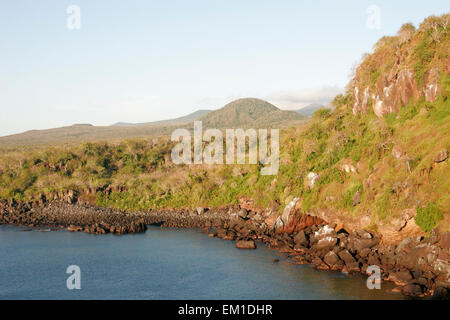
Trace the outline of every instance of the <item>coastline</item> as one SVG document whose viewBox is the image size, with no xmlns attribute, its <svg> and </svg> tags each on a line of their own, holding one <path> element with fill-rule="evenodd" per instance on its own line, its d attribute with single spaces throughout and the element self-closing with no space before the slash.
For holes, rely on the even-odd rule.
<svg viewBox="0 0 450 320">
<path fill-rule="evenodd" d="M 111 233 L 118 234 L 144 232 L 148 225 L 158 225 L 162 227 L 189 228 L 200 228 L 211 237 L 218 237 L 225 240 L 236 240 L 236 247 L 243 249 L 253 249 L 260 243 L 286 254 L 297 264 L 309 264 L 316 269 L 339 271 L 350 274 L 355 273 L 367 274 L 367 266 L 376 265 L 380 267 L 382 281 L 392 281 L 399 287 L 395 289 L 405 295 L 416 297 L 432 296 L 437 299 L 448 299 L 449 283 L 446 256 L 449 250 L 449 239 L 448 234 L 443 235 L 433 234 L 426 238 L 415 237 L 405 238 L 397 245 L 383 245 L 379 235 L 363 230 L 350 233 L 343 229 L 335 230 L 324 221 L 308 216 L 297 221 L 295 227 L 289 232 L 275 226 L 269 227 L 261 215 L 238 205 L 214 209 L 198 208 L 194 210 L 163 210 L 128 213 L 118 210 L 57 201 L 45 203 L 35 202 L 21 202 L 0 200 L 0 224 L 12 224 L 33 227 L 65 228 L 69 231 L 83 231 L 88 233 L 101 234 Z"/>
</svg>

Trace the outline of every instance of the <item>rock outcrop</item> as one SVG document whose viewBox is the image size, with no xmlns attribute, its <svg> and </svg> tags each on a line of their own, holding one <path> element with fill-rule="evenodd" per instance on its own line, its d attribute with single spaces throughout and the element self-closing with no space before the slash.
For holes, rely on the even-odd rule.
<svg viewBox="0 0 450 320">
<path fill-rule="evenodd" d="M 446 41 L 442 37 L 448 37 L 448 27 L 450 20 L 450 15 L 446 14 L 438 18 L 430 18 L 425 20 L 417 31 L 410 25 L 407 39 L 404 35 L 404 27 L 400 30 L 398 36 L 382 38 L 375 46 L 374 52 L 366 57 L 362 64 L 356 70 L 355 76 L 350 84 L 349 89 L 353 97 L 353 114 L 366 113 L 371 107 L 378 118 L 393 112 L 398 112 L 401 107 L 406 105 L 412 100 L 416 100 L 423 96 L 427 102 L 434 102 L 442 91 L 440 80 L 443 72 L 449 73 L 448 53 L 447 60 L 439 58 L 439 52 L 445 52 Z"/>
</svg>

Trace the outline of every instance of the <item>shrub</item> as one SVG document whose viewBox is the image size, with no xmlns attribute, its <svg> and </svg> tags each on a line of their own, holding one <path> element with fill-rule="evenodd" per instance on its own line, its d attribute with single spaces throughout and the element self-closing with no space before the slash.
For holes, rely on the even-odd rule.
<svg viewBox="0 0 450 320">
<path fill-rule="evenodd" d="M 387 114 L 386 117 L 386 122 L 391 129 L 394 125 L 396 120 L 397 114 L 394 112 Z"/>
<path fill-rule="evenodd" d="M 397 34 L 399 38 L 400 44 L 402 44 L 409 41 L 414 34 L 416 30 L 413 24 L 411 23 L 404 23 L 401 28 L 398 32 Z"/>
<path fill-rule="evenodd" d="M 432 43 L 430 39 L 430 35 L 427 33 L 421 43 L 417 47 L 414 52 L 416 60 L 416 62 L 414 66 L 414 70 L 415 74 L 414 75 L 416 82 L 418 86 L 422 86 L 424 82 L 425 75 L 428 70 L 429 63 L 431 62 L 435 54 L 435 48 Z"/>
<path fill-rule="evenodd" d="M 315 111 L 313 117 L 316 118 L 320 119 L 324 119 L 330 116 L 331 112 L 331 110 L 326 108 L 322 108 Z"/>
<path fill-rule="evenodd" d="M 428 233 L 438 225 L 443 218 L 443 213 L 437 205 L 433 203 L 428 203 L 427 207 L 422 207 L 417 209 L 417 214 L 415 218 L 416 223 L 424 232 Z"/>
<path fill-rule="evenodd" d="M 386 188 L 384 192 L 376 198 L 376 212 L 377 216 L 381 219 L 385 219 L 389 216 L 391 208 L 391 204 L 390 202 L 389 195 L 390 193 L 388 188 Z"/>
<path fill-rule="evenodd" d="M 319 181 L 318 181 L 320 185 L 325 185 L 329 184 L 333 182 L 344 183 L 344 173 L 339 170 L 336 168 L 331 168 L 328 173 L 321 174 Z"/>
<path fill-rule="evenodd" d="M 373 72 L 371 72 L 370 77 L 370 82 L 372 87 L 374 87 L 380 75 L 380 71 L 378 70 L 373 70 Z"/>
<path fill-rule="evenodd" d="M 403 106 L 405 107 L 400 108 L 399 115 L 399 121 L 402 123 L 415 117 L 419 110 L 419 106 L 423 103 L 422 101 L 419 103 L 415 103 L 412 98 L 408 104 L 409 105 Z"/>
<path fill-rule="evenodd" d="M 344 208 L 348 208 L 353 206 L 353 198 L 356 193 L 363 190 L 363 188 L 362 184 L 356 184 L 358 185 L 354 185 L 347 189 L 344 193 L 342 201 L 342 204 Z"/>
<path fill-rule="evenodd" d="M 346 96 L 345 98 L 342 94 L 338 94 L 333 100 L 331 104 L 337 108 L 338 108 L 346 104 Z"/>
</svg>

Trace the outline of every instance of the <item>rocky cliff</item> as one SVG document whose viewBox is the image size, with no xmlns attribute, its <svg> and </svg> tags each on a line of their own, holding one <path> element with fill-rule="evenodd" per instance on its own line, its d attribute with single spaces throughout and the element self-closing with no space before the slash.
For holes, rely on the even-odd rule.
<svg viewBox="0 0 450 320">
<path fill-rule="evenodd" d="M 354 114 L 366 112 L 371 108 L 378 117 L 394 112 L 398 112 L 401 107 L 407 105 L 412 100 L 417 100 L 422 97 L 429 102 L 434 102 L 442 92 L 442 84 L 441 80 L 444 74 L 450 74 L 449 47 L 448 43 L 449 37 L 450 13 L 442 16 L 427 18 L 417 30 L 412 24 L 404 24 L 396 36 L 384 37 L 375 45 L 373 53 L 365 56 L 363 62 L 356 70 L 355 75 L 348 88 L 352 95 L 354 103 L 353 110 Z"/>
</svg>

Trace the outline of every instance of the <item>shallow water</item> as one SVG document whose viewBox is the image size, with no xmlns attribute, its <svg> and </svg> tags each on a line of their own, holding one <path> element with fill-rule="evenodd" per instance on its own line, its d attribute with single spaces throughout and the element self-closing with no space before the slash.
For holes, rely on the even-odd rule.
<svg viewBox="0 0 450 320">
<path fill-rule="evenodd" d="M 295 265 L 282 254 L 259 243 L 257 250 L 237 250 L 234 242 L 209 237 L 198 230 L 188 229 L 164 229 L 151 226 L 145 233 L 122 235 L 95 235 L 78 232 L 74 233 L 65 231 L 41 232 L 37 230 L 22 232 L 23 227 L 4 225 L 0 227 L 0 299 L 403 299 L 402 295 L 392 292 L 393 284 L 383 282 L 380 290 L 369 290 L 366 286 L 366 277 L 361 275 L 347 276 L 338 272 L 318 271 L 307 265 Z M 66 270 L 69 265 L 78 265 L 81 270 L 81 290 L 69 290 L 66 286 L 67 275 Z M 277 264 L 272 259 L 281 259 Z"/>
</svg>

